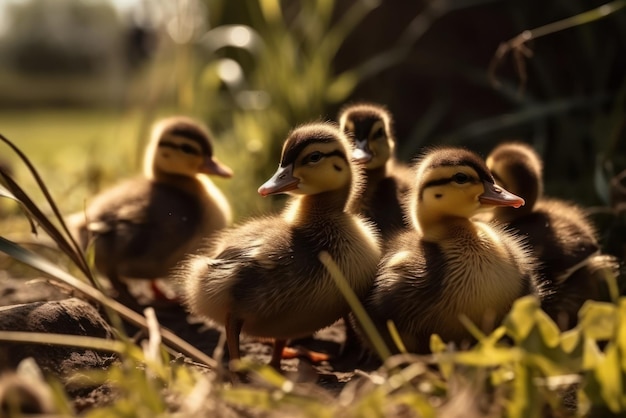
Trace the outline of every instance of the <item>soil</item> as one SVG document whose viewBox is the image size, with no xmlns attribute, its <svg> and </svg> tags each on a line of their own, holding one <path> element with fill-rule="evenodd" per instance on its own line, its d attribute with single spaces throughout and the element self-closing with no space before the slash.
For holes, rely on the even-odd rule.
<svg viewBox="0 0 626 418">
<path fill-rule="evenodd" d="M 0 330 L 58 333 L 112 338 L 114 332 L 93 305 L 42 277 L 31 278 L 13 277 L 0 270 Z M 20 361 L 28 357 L 33 357 L 43 372 L 54 375 L 62 381 L 76 411 L 84 411 L 94 407 L 109 404 L 115 399 L 115 390 L 107 385 L 73 389 L 69 377 L 77 370 L 93 369 L 104 370 L 118 359 L 112 353 L 100 353 L 92 350 L 37 344 L 3 344 L 0 349 L 0 371 L 13 371 Z M 313 336 L 289 343 L 293 346 L 328 354 L 329 360 L 314 364 L 305 355 L 283 360 L 281 365 L 283 373 L 296 382 L 314 385 L 332 396 L 338 395 L 345 385 L 356 376 L 356 369 L 368 368 L 368 364 L 359 361 L 362 357 L 359 348 L 354 348 L 341 352 L 345 338 L 345 328 L 342 320 L 320 331 Z M 226 353 L 221 361 L 227 366 L 227 350 L 218 346 L 222 330 L 199 319 L 190 317 L 181 306 L 171 305 L 167 307 L 154 307 L 160 323 L 213 358 L 217 348 Z M 242 335 L 241 349 L 244 357 L 260 363 L 269 363 L 272 346 L 267 342 Z M 128 335 L 142 336 L 138 329 L 129 326 L 127 330 Z M 172 353 L 174 359 L 179 353 Z"/>
</svg>

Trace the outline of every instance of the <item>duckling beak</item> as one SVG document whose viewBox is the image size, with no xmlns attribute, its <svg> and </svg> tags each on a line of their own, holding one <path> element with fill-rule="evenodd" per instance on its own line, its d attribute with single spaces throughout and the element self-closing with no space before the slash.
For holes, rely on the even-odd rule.
<svg viewBox="0 0 626 418">
<path fill-rule="evenodd" d="M 284 167 L 279 167 L 273 176 L 262 185 L 259 187 L 258 192 L 263 197 L 274 194 L 287 192 L 298 188 L 299 180 L 293 176 L 293 163 Z"/>
<path fill-rule="evenodd" d="M 200 172 L 211 175 L 216 175 L 222 177 L 229 178 L 233 176 L 233 172 L 230 168 L 213 157 L 211 158 L 206 158 L 203 164 L 200 169 Z"/>
<path fill-rule="evenodd" d="M 483 181 L 484 188 L 484 192 L 478 197 L 481 204 L 493 206 L 510 206 L 517 208 L 524 205 L 524 199 L 510 192 L 501 187 L 487 181 Z"/>
<path fill-rule="evenodd" d="M 367 140 L 356 140 L 356 147 L 352 153 L 352 157 L 356 162 L 361 163 L 366 163 L 372 160 L 373 156 L 369 150 L 367 146 Z"/>
</svg>

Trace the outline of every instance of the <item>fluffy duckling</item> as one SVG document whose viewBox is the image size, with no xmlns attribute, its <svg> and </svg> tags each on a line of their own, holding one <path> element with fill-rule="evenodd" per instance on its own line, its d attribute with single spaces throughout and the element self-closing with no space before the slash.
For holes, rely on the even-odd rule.
<svg viewBox="0 0 626 418">
<path fill-rule="evenodd" d="M 357 212 L 372 220 L 380 231 L 383 243 L 399 231 L 409 227 L 409 218 L 406 214 L 402 203 L 405 199 L 410 189 L 412 174 L 409 168 L 397 161 L 394 155 L 395 141 L 393 134 L 393 121 L 390 112 L 381 105 L 370 103 L 360 103 L 345 106 L 340 112 L 338 117 L 340 128 L 354 144 L 352 155 L 355 160 L 365 165 L 366 179 L 365 187 L 360 197 L 355 203 Z"/>
<path fill-rule="evenodd" d="M 539 262 L 539 272 L 545 293 L 542 303 L 543 308 L 557 323 L 561 329 L 569 329 L 577 323 L 577 311 L 587 299 L 604 299 L 608 297 L 605 285 L 607 274 L 616 277 L 618 264 L 612 256 L 600 254 L 600 247 L 595 229 L 583 209 L 571 202 L 543 196 L 542 160 L 529 144 L 518 142 L 506 142 L 496 147 L 487 158 L 487 164 L 498 184 L 526 199 L 526 204 L 523 208 L 515 210 L 506 207 L 498 208 L 494 211 L 494 218 L 525 238 Z"/>
<path fill-rule="evenodd" d="M 395 347 L 387 331 L 387 321 L 393 321 L 404 344 L 410 352 L 428 353 L 430 334 L 437 333 L 446 341 L 462 344 L 471 341 L 471 336 L 458 317 L 464 315 L 480 328 L 490 330 L 500 322 L 518 297 L 536 292 L 533 261 L 519 238 L 493 225 L 470 219 L 478 212 L 498 206 L 520 207 L 524 203 L 523 199 L 497 186 L 482 159 L 472 152 L 460 148 L 444 147 L 428 151 L 416 165 L 416 183 L 408 204 L 411 210 L 412 230 L 401 233 L 393 239 L 381 261 L 375 282 L 366 304 L 366 308 L 378 326 L 390 349 Z"/>
<path fill-rule="evenodd" d="M 270 365 L 280 369 L 281 356 L 286 340 L 310 335 L 349 313 L 349 305 L 318 258 L 319 253 L 326 250 L 336 262 L 357 296 L 363 298 L 372 285 L 380 255 L 376 233 L 367 222 L 347 211 L 347 206 L 358 190 L 359 174 L 350 161 L 348 142 L 334 124 L 316 123 L 301 126 L 291 132 L 284 144 L 278 171 L 257 190 L 263 196 L 285 193 L 295 195 L 280 215 L 249 220 L 237 227 L 224 230 L 204 255 L 191 256 L 182 266 L 178 274 L 185 283 L 186 301 L 190 312 L 209 318 L 225 327 L 230 359 L 240 359 L 239 340 L 241 331 L 253 336 L 276 339 Z"/>
<path fill-rule="evenodd" d="M 154 125 L 144 160 L 144 175 L 126 181 L 103 192 L 95 197 L 84 213 L 75 214 L 70 221 L 83 247 L 93 240 L 95 255 L 95 267 L 102 274 L 108 277 L 122 302 L 136 307 L 136 301 L 127 288 L 124 278 L 153 279 L 166 277 L 171 269 L 188 253 L 199 246 L 201 240 L 231 223 L 230 207 L 225 197 L 206 175 L 215 175 L 228 178 L 232 176 L 231 169 L 217 160 L 213 155 L 213 149 L 207 129 L 196 121 L 186 117 L 176 116 L 162 120 Z"/>
</svg>

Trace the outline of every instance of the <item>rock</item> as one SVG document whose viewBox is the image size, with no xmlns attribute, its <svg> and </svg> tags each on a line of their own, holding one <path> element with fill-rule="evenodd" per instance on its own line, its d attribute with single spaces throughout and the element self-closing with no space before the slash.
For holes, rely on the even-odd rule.
<svg viewBox="0 0 626 418">
<path fill-rule="evenodd" d="M 104 320 L 93 306 L 82 300 L 75 298 L 71 298 L 62 301 L 40 302 L 0 307 L 0 330 L 47 333 L 97 337 L 110 339 L 114 337 L 113 330 Z M 21 360 L 28 357 L 33 357 L 41 369 L 45 372 L 51 372 L 61 377 L 68 376 L 71 372 L 82 369 L 105 368 L 116 358 L 115 354 L 76 347 L 45 344 L 13 343 L 3 343 L 0 349 L 0 370 L 7 369 L 14 369 Z"/>
</svg>

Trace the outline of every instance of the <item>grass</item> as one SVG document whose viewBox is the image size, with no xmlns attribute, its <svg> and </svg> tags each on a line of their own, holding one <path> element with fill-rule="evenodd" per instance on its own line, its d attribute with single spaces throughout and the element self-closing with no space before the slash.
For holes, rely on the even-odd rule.
<svg viewBox="0 0 626 418">
<path fill-rule="evenodd" d="M 2 237 L 0 250 L 39 270 L 146 329 L 149 334 L 149 343 L 138 346 L 125 337 L 116 342 L 80 337 L 67 338 L 49 334 L 0 333 L 0 340 L 15 342 L 37 341 L 48 344 L 61 344 L 117 352 L 120 360 L 106 371 L 79 371 L 70 380 L 74 387 L 84 380 L 91 388 L 95 384 L 107 385 L 115 394 L 112 402 L 85 412 L 86 417 L 121 416 L 141 417 L 157 415 L 167 417 L 214 414 L 220 415 L 329 417 L 338 416 L 415 416 L 430 417 L 451 415 L 524 417 L 541 415 L 601 417 L 626 413 L 626 398 L 622 389 L 626 378 L 626 299 L 613 294 L 611 302 L 588 301 L 580 312 L 580 322 L 576 328 L 562 333 L 540 307 L 537 300 L 531 296 L 519 299 L 501 326 L 489 335 L 476 334 L 479 340 L 477 345 L 466 351 L 452 351 L 436 335 L 431 339 L 432 356 L 404 354 L 389 357 L 381 368 L 352 381 L 337 395 L 291 381 L 267 366 L 241 361 L 235 365 L 239 371 L 255 376 L 249 384 L 233 384 L 223 377 L 228 375 L 213 359 L 195 354 L 166 330 L 160 328 L 148 310 L 145 319 L 127 310 L 81 280 L 75 278 L 41 255 L 25 250 Z M 66 411 L 65 416 L 72 416 L 71 400 L 56 380 L 45 381 L 38 379 L 58 411 Z M 197 363 L 176 361 L 165 351 L 162 344 L 191 356 Z M 341 288 L 342 276 L 326 253 L 319 255 Z M 27 203 L 26 208 L 47 231 L 49 219 Z"/>
<path fill-rule="evenodd" d="M 27 110 L 4 111 L 0 113 L 0 132 L 10 138 L 14 138 L 15 142 L 32 160 L 46 181 L 52 193 L 58 199 L 58 203 L 67 214 L 80 209 L 84 201 L 101 188 L 117 179 L 138 171 L 137 139 L 140 122 L 140 114 L 120 115 L 112 111 L 64 109 Z M 20 183 L 29 184 L 30 178 L 24 166 L 18 163 L 14 155 L 9 152 L 2 152 L 3 157 L 8 158 L 14 169 L 16 178 Z"/>
</svg>

